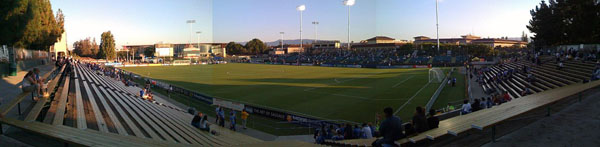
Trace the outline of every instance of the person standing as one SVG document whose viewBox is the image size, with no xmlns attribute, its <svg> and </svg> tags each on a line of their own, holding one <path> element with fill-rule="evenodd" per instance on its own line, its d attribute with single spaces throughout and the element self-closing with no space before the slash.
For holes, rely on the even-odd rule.
<svg viewBox="0 0 600 147">
<path fill-rule="evenodd" d="M 247 121 L 249 114 L 246 110 L 245 112 L 245 108 L 243 111 L 242 109 L 241 116 L 242 121 L 243 129 L 247 129 L 246 124 L 247 126 Z"/>
<path fill-rule="evenodd" d="M 426 118 L 424 109 L 422 107 L 418 106 L 417 108 L 416 106 L 416 111 L 412 119 L 412 123 L 418 133 L 421 133 L 426 131 L 429 129 L 428 126 L 427 120 Z"/>
<path fill-rule="evenodd" d="M 216 116 L 215 120 L 215 124 L 219 124 L 220 115 L 219 114 L 220 110 L 220 106 L 218 104 L 215 110 L 215 118 Z"/>
<path fill-rule="evenodd" d="M 233 109 L 230 113 L 230 130 L 236 131 L 236 127 L 235 124 L 236 126 L 236 121 L 235 112 Z"/>
<path fill-rule="evenodd" d="M 218 115 L 219 117 L 219 124 L 221 127 L 225 127 L 225 117 L 223 108 L 220 108 L 219 111 Z"/>
</svg>

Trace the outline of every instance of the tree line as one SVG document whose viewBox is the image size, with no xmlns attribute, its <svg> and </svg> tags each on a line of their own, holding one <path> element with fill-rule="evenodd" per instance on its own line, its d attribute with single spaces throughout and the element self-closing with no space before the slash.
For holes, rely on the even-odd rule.
<svg viewBox="0 0 600 147">
<path fill-rule="evenodd" d="M 259 39 L 255 39 L 257 38 L 251 40 L 244 45 L 242 45 L 238 43 L 233 42 L 229 42 L 226 46 L 226 52 L 229 54 L 236 55 L 234 54 L 243 55 L 257 54 L 255 55 L 261 54 L 265 54 L 269 52 L 269 50 L 267 46 L 264 42 Z"/>
<path fill-rule="evenodd" d="M 104 59 L 113 60 L 117 56 L 115 52 L 115 44 L 114 37 L 110 31 L 106 31 L 108 32 L 103 32 L 101 35 L 101 41 L 99 45 L 96 43 L 95 38 L 91 39 L 89 37 L 85 39 L 84 39 L 74 42 L 73 47 L 73 53 L 81 57 L 87 57 L 99 59 Z"/>
<path fill-rule="evenodd" d="M 4 0 L 0 6 L 0 45 L 5 45 L 22 48 L 37 50 L 49 50 L 49 47 L 59 40 L 64 30 L 64 16 L 60 8 L 54 16 L 50 2 L 47 0 Z"/>
<path fill-rule="evenodd" d="M 595 44 L 600 43 L 600 6 L 599 1 L 595 0 L 549 0 L 547 1 L 541 1 L 540 4 L 530 11 L 532 17 L 527 28 L 534 34 L 531 38 L 533 41 L 533 45 L 538 49 L 553 46 L 562 45 L 585 44 Z"/>
</svg>

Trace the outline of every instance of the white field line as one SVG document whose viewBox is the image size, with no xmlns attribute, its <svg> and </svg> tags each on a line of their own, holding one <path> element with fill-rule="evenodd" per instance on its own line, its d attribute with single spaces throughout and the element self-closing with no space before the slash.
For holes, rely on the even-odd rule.
<svg viewBox="0 0 600 147">
<path fill-rule="evenodd" d="M 426 84 L 420 89 L 410 98 L 409 98 L 407 102 L 406 102 L 395 111 L 394 114 L 395 115 L 404 107 L 409 103 L 410 103 L 412 99 L 418 95 L 423 89 L 429 85 L 429 82 Z"/>
<path fill-rule="evenodd" d="M 415 75 L 411 76 L 404 80 L 398 83 L 391 87 L 394 88 L 405 82 L 410 79 L 414 77 L 414 76 Z"/>
</svg>

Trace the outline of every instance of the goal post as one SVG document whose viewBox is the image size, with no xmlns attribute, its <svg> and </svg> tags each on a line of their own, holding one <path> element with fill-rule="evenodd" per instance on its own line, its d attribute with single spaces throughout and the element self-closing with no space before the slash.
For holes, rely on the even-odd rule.
<svg viewBox="0 0 600 147">
<path fill-rule="evenodd" d="M 441 83 L 445 77 L 444 74 L 443 70 L 442 70 L 439 68 L 433 68 L 429 69 L 428 75 L 429 82 L 430 83 Z"/>
</svg>

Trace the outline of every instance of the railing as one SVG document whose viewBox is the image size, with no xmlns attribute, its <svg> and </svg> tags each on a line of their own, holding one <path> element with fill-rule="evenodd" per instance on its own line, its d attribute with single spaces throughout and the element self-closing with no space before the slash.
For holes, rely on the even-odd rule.
<svg viewBox="0 0 600 147">
<path fill-rule="evenodd" d="M 448 74 L 446 76 L 438 88 L 435 92 L 430 99 L 430 100 L 426 105 L 426 111 L 430 110 L 433 105 L 439 96 L 439 95 L 445 86 L 447 81 L 449 80 L 450 75 L 454 72 L 455 68 L 452 68 Z"/>
</svg>

